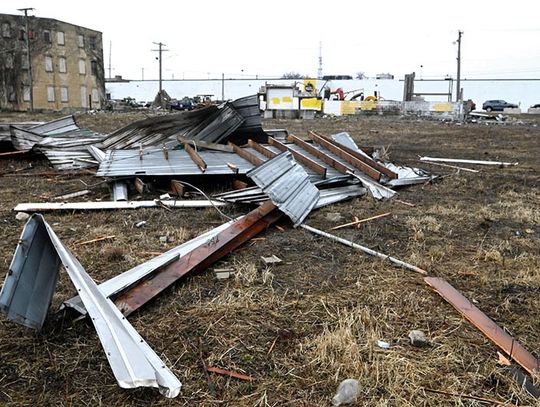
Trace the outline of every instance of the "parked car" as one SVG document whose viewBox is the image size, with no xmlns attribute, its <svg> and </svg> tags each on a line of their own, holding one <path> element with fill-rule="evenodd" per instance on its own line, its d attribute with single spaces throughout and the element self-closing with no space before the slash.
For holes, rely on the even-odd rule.
<svg viewBox="0 0 540 407">
<path fill-rule="evenodd" d="M 483 103 L 482 108 L 487 111 L 489 112 L 494 111 L 502 111 L 506 108 L 518 108 L 518 105 L 504 101 L 505 100 L 488 100 Z"/>
<path fill-rule="evenodd" d="M 531 108 L 540 108 L 540 104 L 534 104 L 536 105 L 532 105 Z"/>
<path fill-rule="evenodd" d="M 192 110 L 195 108 L 195 104 L 192 99 L 188 98 L 183 98 L 182 100 L 178 100 L 170 102 L 169 109 L 172 110 L 181 110 L 179 111 L 188 110 Z"/>
</svg>

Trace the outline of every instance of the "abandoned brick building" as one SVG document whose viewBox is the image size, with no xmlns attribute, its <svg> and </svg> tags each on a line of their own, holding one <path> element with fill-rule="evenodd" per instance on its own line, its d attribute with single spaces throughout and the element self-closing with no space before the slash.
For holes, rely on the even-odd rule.
<svg viewBox="0 0 540 407">
<path fill-rule="evenodd" d="M 28 34 L 26 30 L 25 16 L 0 14 L 0 110 L 29 110 L 32 104 L 35 110 L 72 110 L 102 107 L 105 93 L 102 36 L 100 32 L 53 19 L 28 16 Z M 27 38 L 30 51 L 31 76 L 30 77 L 27 55 Z"/>
</svg>

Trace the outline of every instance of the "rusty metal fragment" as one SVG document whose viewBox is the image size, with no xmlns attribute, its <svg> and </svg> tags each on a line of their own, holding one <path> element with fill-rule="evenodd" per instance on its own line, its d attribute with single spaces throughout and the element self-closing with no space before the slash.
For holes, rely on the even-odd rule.
<svg viewBox="0 0 540 407">
<path fill-rule="evenodd" d="M 499 326 L 444 279 L 435 277 L 425 277 L 424 281 L 430 286 L 459 312 L 471 323 L 508 355 L 512 359 L 524 368 L 531 375 L 540 370 L 540 362 L 520 343 Z"/>
</svg>

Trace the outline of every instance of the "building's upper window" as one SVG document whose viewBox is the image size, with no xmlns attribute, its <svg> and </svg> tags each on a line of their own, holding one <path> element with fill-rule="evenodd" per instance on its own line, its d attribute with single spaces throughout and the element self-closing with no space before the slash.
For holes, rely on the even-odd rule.
<svg viewBox="0 0 540 407">
<path fill-rule="evenodd" d="M 28 69 L 28 60 L 27 55 L 23 55 L 21 58 L 21 69 L 26 70 Z"/>
<path fill-rule="evenodd" d="M 90 36 L 89 39 L 89 44 L 91 49 L 94 50 L 96 49 L 96 36 Z"/>
<path fill-rule="evenodd" d="M 91 71 L 92 75 L 97 76 L 98 74 L 98 66 L 97 61 L 91 61 Z"/>
<path fill-rule="evenodd" d="M 55 100 L 55 96 L 54 87 L 52 86 L 47 86 L 47 98 L 48 102 L 54 102 Z"/>
<path fill-rule="evenodd" d="M 86 75 L 86 64 L 84 59 L 80 59 L 79 62 L 79 73 L 84 75 L 85 73 Z"/>
<path fill-rule="evenodd" d="M 45 56 L 45 70 L 48 72 L 53 72 L 53 61 L 51 56 Z"/>
<path fill-rule="evenodd" d="M 23 89 L 23 101 L 30 101 L 30 86 L 24 86 Z"/>
<path fill-rule="evenodd" d="M 77 38 L 78 42 L 78 46 L 82 48 L 83 46 L 84 48 L 84 36 L 80 34 L 79 34 Z"/>
<path fill-rule="evenodd" d="M 19 33 L 19 40 L 21 40 L 22 41 L 26 39 L 26 32 L 24 28 L 20 28 Z"/>
<path fill-rule="evenodd" d="M 5 38 L 10 38 L 11 36 L 11 27 L 10 23 L 6 22 L 5 22 L 3 23 L 2 24 L 2 37 Z"/>
<path fill-rule="evenodd" d="M 61 87 L 60 90 L 61 102 L 68 102 L 68 88 L 66 87 Z"/>
<path fill-rule="evenodd" d="M 65 57 L 59 57 L 58 62 L 58 69 L 60 73 L 65 73 L 67 72 L 67 68 L 66 59 Z"/>
<path fill-rule="evenodd" d="M 13 85 L 9 85 L 8 88 L 8 101 L 12 102 L 16 102 L 16 93 L 15 88 Z"/>
<path fill-rule="evenodd" d="M 65 45 L 65 41 L 64 32 L 58 31 L 57 34 L 57 44 L 60 45 Z"/>
<path fill-rule="evenodd" d="M 51 43 L 51 34 L 49 30 L 44 30 L 43 33 L 43 39 L 45 43 Z"/>
<path fill-rule="evenodd" d="M 14 57 L 12 53 L 10 52 L 9 52 L 5 54 L 4 64 L 5 68 L 10 69 L 12 69 L 14 65 Z"/>
</svg>

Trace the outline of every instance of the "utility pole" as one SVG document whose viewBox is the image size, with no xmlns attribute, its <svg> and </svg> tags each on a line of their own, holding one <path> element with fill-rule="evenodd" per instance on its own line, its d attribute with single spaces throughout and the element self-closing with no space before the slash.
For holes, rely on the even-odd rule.
<svg viewBox="0 0 540 407">
<path fill-rule="evenodd" d="M 457 89 L 456 102 L 460 101 L 461 99 L 461 89 L 460 85 L 461 73 L 461 39 L 463 32 L 464 31 L 459 30 L 458 33 L 457 46 L 458 44 L 457 63 Z"/>
<path fill-rule="evenodd" d="M 29 111 L 32 112 L 33 110 L 33 82 L 32 69 L 30 51 L 29 35 L 28 12 L 30 10 L 34 10 L 34 8 L 22 8 L 17 10 L 24 12 L 25 18 L 26 41 L 27 53 L 28 74 L 29 80 L 29 104 L 30 102 Z"/>
<path fill-rule="evenodd" d="M 167 45 L 160 42 L 156 43 L 157 42 L 152 42 L 160 47 L 156 50 L 152 50 L 150 51 L 157 52 L 158 52 L 159 68 L 159 93 L 160 105 L 162 105 L 162 52 L 165 52 L 169 50 L 163 49 L 163 47 Z"/>
<path fill-rule="evenodd" d="M 322 65 L 322 43 L 320 40 L 319 45 L 319 56 L 318 63 L 319 61 L 318 74 L 318 79 L 322 79 L 323 68 Z"/>
<path fill-rule="evenodd" d="M 111 73 L 112 68 L 111 64 L 112 52 L 112 41 L 110 41 L 109 56 L 109 68 L 108 66 L 109 74 L 109 79 L 111 79 L 112 78 Z"/>
<path fill-rule="evenodd" d="M 225 80 L 224 73 L 222 73 L 222 101 L 226 100 L 225 99 L 225 92 L 224 88 L 225 90 L 225 84 L 224 86 Z"/>
</svg>

